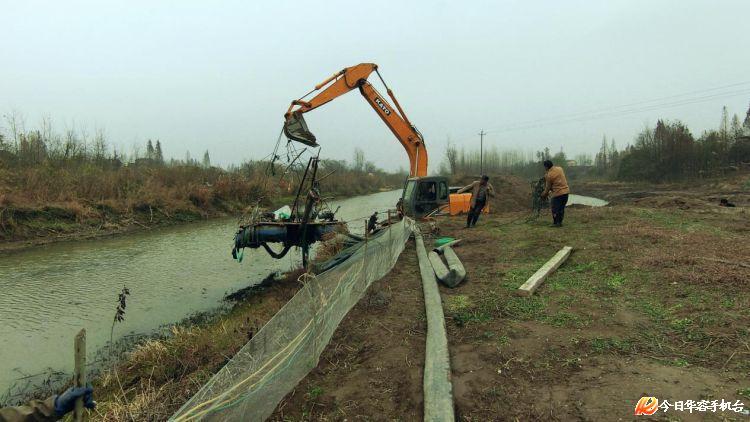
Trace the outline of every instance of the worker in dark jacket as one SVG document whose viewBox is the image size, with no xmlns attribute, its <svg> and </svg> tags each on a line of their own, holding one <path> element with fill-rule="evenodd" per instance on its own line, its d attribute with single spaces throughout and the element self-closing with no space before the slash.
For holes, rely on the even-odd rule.
<svg viewBox="0 0 750 422">
<path fill-rule="evenodd" d="M 468 185 L 460 189 L 457 193 L 463 193 L 471 191 L 472 195 L 470 205 L 470 210 L 467 217 L 467 228 L 474 227 L 490 196 L 495 197 L 495 192 L 493 187 L 489 182 L 489 178 L 487 175 L 483 175 L 480 180 L 475 181 Z"/>
<path fill-rule="evenodd" d="M 551 198 L 550 203 L 554 227 L 561 227 L 563 220 L 565 207 L 567 203 L 570 191 L 565 174 L 562 168 L 558 166 L 554 166 L 551 160 L 545 160 L 543 164 L 546 170 L 545 177 L 545 189 L 542 195 L 542 199 L 546 199 L 549 195 Z"/>
<path fill-rule="evenodd" d="M 32 400 L 27 405 L 0 408 L 0 422 L 43 422 L 56 421 L 60 419 L 66 414 L 73 410 L 77 399 L 83 397 L 85 407 L 90 409 L 94 408 L 96 404 L 93 399 L 93 388 L 89 386 L 87 387 L 73 387 L 69 388 L 62 394 L 50 397 L 45 400 Z"/>
</svg>

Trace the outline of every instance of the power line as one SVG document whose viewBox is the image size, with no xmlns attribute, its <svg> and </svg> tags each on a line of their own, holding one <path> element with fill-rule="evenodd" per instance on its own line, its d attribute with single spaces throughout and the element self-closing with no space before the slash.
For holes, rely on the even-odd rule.
<svg viewBox="0 0 750 422">
<path fill-rule="evenodd" d="M 701 97 L 685 99 L 678 101 L 624 110 L 618 110 L 605 112 L 584 116 L 554 120 L 542 120 L 525 124 L 512 125 L 507 127 L 494 129 L 487 133 L 505 132 L 526 129 L 577 122 L 629 115 L 648 111 L 652 111 L 705 102 L 723 98 L 726 98 L 743 95 L 750 95 L 750 89 L 746 90 L 726 93 L 715 94 Z"/>
<path fill-rule="evenodd" d="M 562 115 L 554 117 L 548 118 L 550 120 L 555 120 L 583 115 L 587 115 L 593 113 L 599 113 L 609 111 L 613 111 L 628 107 L 647 104 L 692 95 L 699 94 L 731 88 L 744 85 L 750 85 L 750 81 L 745 81 L 716 87 L 692 91 L 668 96 L 638 101 L 620 105 L 594 109 Z M 530 121 L 517 123 L 522 124 L 535 122 L 538 120 L 535 119 Z"/>
<path fill-rule="evenodd" d="M 712 92 L 745 85 L 750 85 L 750 81 L 745 81 L 725 85 L 661 97 L 591 110 L 565 114 L 554 117 L 524 121 L 488 130 L 487 133 L 501 132 L 547 126 L 553 124 L 559 124 L 580 121 L 597 119 L 620 115 L 626 115 L 692 104 L 747 94 L 747 90 L 735 91 L 728 91 L 690 98 L 682 98 L 678 100 L 665 102 L 663 101 L 692 95 Z M 639 107 L 622 110 L 621 109 L 640 105 L 644 107 Z M 457 141 L 468 139 L 468 137 L 460 137 Z"/>
</svg>

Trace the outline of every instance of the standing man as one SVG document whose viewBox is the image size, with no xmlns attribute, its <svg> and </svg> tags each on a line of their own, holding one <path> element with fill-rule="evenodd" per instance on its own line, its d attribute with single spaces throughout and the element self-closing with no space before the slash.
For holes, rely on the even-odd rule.
<svg viewBox="0 0 750 422">
<path fill-rule="evenodd" d="M 554 227 L 562 227 L 565 207 L 567 203 L 570 191 L 565 174 L 562 168 L 558 166 L 554 166 L 551 160 L 545 160 L 543 164 L 546 170 L 545 177 L 545 189 L 541 196 L 544 200 L 548 196 L 552 196 L 550 201 Z"/>
<path fill-rule="evenodd" d="M 483 175 L 480 180 L 472 182 L 471 184 L 460 189 L 457 193 L 464 193 L 470 190 L 472 194 L 470 208 L 467 218 L 467 228 L 475 226 L 480 214 L 486 205 L 489 196 L 495 197 L 495 192 L 493 187 L 489 182 L 489 178 L 487 175 Z"/>
</svg>

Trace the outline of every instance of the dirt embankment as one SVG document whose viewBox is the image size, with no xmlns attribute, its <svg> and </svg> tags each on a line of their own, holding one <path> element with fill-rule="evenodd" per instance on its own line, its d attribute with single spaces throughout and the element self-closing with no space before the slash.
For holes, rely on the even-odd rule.
<svg viewBox="0 0 750 422">
<path fill-rule="evenodd" d="M 530 182 L 516 176 L 504 175 L 490 175 L 490 181 L 496 192 L 495 197 L 490 197 L 488 202 L 490 209 L 494 212 L 503 212 L 522 211 L 530 209 L 531 205 L 531 187 Z M 452 179 L 450 183 L 454 186 L 465 186 L 478 179 L 467 176 L 460 176 Z"/>
<path fill-rule="evenodd" d="M 703 209 L 719 205 L 721 200 L 725 199 L 736 206 L 750 207 L 750 174 L 742 172 L 728 178 L 701 180 L 695 180 L 676 183 L 664 183 L 660 184 L 592 181 L 582 182 L 573 186 L 575 193 L 602 198 L 607 200 L 614 204 L 630 204 L 638 206 L 658 208 Z"/>
<path fill-rule="evenodd" d="M 630 420 L 639 397 L 652 396 L 673 403 L 680 400 L 743 401 L 747 410 L 750 395 L 750 296 L 742 294 L 748 288 L 750 256 L 748 210 L 743 207 L 731 209 L 712 204 L 698 208 L 661 207 L 634 202 L 600 208 L 576 207 L 568 211 L 563 229 L 551 228 L 548 214 L 524 223 L 524 212 L 500 212 L 481 217 L 475 229 L 463 229 L 463 218 L 437 218 L 440 233 L 465 240 L 455 250 L 467 268 L 468 278 L 456 289 L 441 288 L 448 332 L 457 421 L 513 420 Z M 410 335 L 408 328 L 423 323 L 421 293 L 417 289 L 420 277 L 410 244 L 385 283 L 400 286 L 384 313 L 369 311 L 364 301 L 344 319 L 319 365 L 277 409 L 276 420 L 422 420 L 419 367 L 407 356 L 422 356 L 425 342 Z M 514 291 L 564 244 L 575 248 L 571 258 L 531 297 L 518 297 Z M 734 412 L 674 412 L 674 408 L 660 419 L 705 420 L 741 417 Z M 374 284 L 372 290 L 382 289 L 383 282 Z"/>
<path fill-rule="evenodd" d="M 0 203 L 0 252 L 16 250 L 34 246 L 64 241 L 91 239 L 95 238 L 146 230 L 154 228 L 225 216 L 241 212 L 242 208 L 236 204 L 226 204 L 204 208 L 200 208 L 188 205 L 182 208 L 173 209 L 145 206 L 126 211 L 122 211 L 102 205 L 95 206 L 83 205 L 79 202 L 73 203 L 54 203 L 39 207 L 15 206 L 9 203 L 4 207 Z"/>
</svg>

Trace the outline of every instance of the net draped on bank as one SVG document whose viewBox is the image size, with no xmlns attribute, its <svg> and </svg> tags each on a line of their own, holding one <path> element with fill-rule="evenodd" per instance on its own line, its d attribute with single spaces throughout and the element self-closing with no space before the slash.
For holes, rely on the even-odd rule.
<svg viewBox="0 0 750 422">
<path fill-rule="evenodd" d="M 303 287 L 247 344 L 184 405 L 171 417 L 172 421 L 204 420 L 231 421 L 261 421 L 271 415 L 278 403 L 318 364 L 319 358 L 342 319 L 361 298 L 372 282 L 383 277 L 393 268 L 411 233 L 413 221 L 405 218 L 352 247 L 351 256 L 333 268 L 305 279 Z"/>
</svg>

